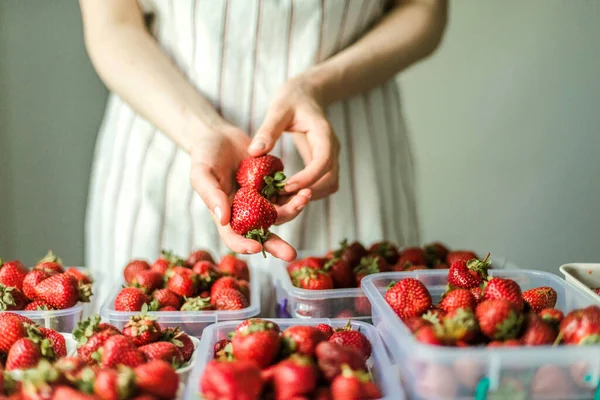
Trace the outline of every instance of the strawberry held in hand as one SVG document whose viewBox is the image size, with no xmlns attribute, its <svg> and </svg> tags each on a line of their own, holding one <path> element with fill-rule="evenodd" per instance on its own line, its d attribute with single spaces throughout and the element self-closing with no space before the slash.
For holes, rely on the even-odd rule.
<svg viewBox="0 0 600 400">
<path fill-rule="evenodd" d="M 267 240 L 269 233 L 268 229 L 274 224 L 277 218 L 277 212 L 274 206 L 254 188 L 250 187 L 242 187 L 236 194 L 233 200 L 230 225 L 234 232 L 247 238 L 255 240 L 262 244 Z"/>
<path fill-rule="evenodd" d="M 281 160 L 274 156 L 268 154 L 258 157 L 250 157 L 245 159 L 241 162 L 236 175 L 236 179 L 240 187 L 250 187 L 261 193 L 265 198 L 269 199 L 278 194 L 284 188 L 286 176 L 283 173 L 284 166 Z"/>
</svg>

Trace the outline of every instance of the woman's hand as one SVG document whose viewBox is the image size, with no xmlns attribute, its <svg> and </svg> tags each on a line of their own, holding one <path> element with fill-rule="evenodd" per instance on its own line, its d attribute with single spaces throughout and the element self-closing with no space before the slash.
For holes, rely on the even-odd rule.
<svg viewBox="0 0 600 400">
<path fill-rule="evenodd" d="M 236 252 L 244 254 L 252 254 L 262 251 L 262 246 L 256 241 L 244 237 L 235 233 L 229 225 L 231 210 L 231 201 L 236 190 L 235 173 L 241 161 L 249 156 L 247 149 L 250 143 L 249 137 L 241 130 L 230 125 L 223 124 L 212 128 L 194 143 L 190 152 L 192 163 L 190 179 L 194 188 L 211 211 L 219 232 L 227 247 Z M 278 216 L 276 224 L 284 223 L 296 217 L 308 202 L 311 196 L 310 190 L 303 190 L 276 205 Z M 265 250 L 276 257 L 289 261 L 295 260 L 296 252 L 292 247 L 276 235 L 272 234 L 264 244 Z"/>
<path fill-rule="evenodd" d="M 268 153 L 273 147 L 283 132 L 289 132 L 293 134 L 294 140 L 299 152 L 305 163 L 305 168 L 288 179 L 285 189 L 287 193 L 296 193 L 299 189 L 310 188 L 313 194 L 313 199 L 323 198 L 337 191 L 339 166 L 338 162 L 339 144 L 336 136 L 327 120 L 317 92 L 308 82 L 305 77 L 299 76 L 288 81 L 278 90 L 268 110 L 263 123 L 256 133 L 248 150 L 253 157 Z"/>
</svg>

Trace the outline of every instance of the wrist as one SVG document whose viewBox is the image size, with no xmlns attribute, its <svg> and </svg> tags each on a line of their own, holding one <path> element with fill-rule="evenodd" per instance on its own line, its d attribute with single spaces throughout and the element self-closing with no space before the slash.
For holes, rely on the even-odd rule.
<svg viewBox="0 0 600 400">
<path fill-rule="evenodd" d="M 318 65 L 309 69 L 303 73 L 300 76 L 309 92 L 323 108 L 327 107 L 333 100 L 331 94 L 334 90 L 337 81 L 339 81 L 337 74 L 325 65 Z"/>
</svg>

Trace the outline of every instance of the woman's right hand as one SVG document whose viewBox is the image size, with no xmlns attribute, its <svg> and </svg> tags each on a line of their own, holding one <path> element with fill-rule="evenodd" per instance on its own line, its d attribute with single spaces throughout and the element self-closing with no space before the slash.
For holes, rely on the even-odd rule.
<svg viewBox="0 0 600 400">
<path fill-rule="evenodd" d="M 228 124 L 221 124 L 210 129 L 197 140 L 191 148 L 190 154 L 192 163 L 190 177 L 193 187 L 211 211 L 220 235 L 228 248 L 238 253 L 245 254 L 253 254 L 262 251 L 262 245 L 256 241 L 249 239 L 235 233 L 229 225 L 231 214 L 231 201 L 236 190 L 235 173 L 241 161 L 249 156 L 247 149 L 250 143 L 250 138 L 240 129 Z M 278 217 L 276 225 L 289 221 L 297 216 L 308 202 L 311 196 L 311 190 L 302 190 L 290 198 L 285 204 L 277 205 Z M 264 244 L 265 250 L 278 258 L 291 262 L 297 256 L 294 248 L 275 234 L 272 234 Z"/>
</svg>

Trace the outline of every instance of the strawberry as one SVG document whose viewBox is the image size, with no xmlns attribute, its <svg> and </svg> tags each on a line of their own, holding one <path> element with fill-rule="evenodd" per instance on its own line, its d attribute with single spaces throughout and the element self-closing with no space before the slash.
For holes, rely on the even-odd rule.
<svg viewBox="0 0 600 400">
<path fill-rule="evenodd" d="M 376 254 L 384 258 L 388 264 L 393 265 L 398 261 L 399 256 L 399 252 L 397 247 L 392 243 L 388 241 L 380 241 L 372 244 L 368 251 L 371 254 Z"/>
<path fill-rule="evenodd" d="M 593 290 L 596 294 L 600 296 L 600 287 L 594 289 Z"/>
<path fill-rule="evenodd" d="M 154 291 L 152 295 L 153 300 L 152 301 L 150 307 L 151 310 L 156 310 L 161 309 L 168 306 L 173 307 L 176 311 L 181 307 L 182 303 L 182 297 L 166 288 L 164 289 L 159 289 Z"/>
<path fill-rule="evenodd" d="M 330 325 L 324 324 L 323 323 L 316 325 L 316 327 L 315 328 L 325 333 L 327 341 L 331 336 L 332 336 L 335 331 L 334 330 Z"/>
<path fill-rule="evenodd" d="M 64 269 L 62 264 L 62 260 L 59 259 L 51 250 L 32 268 L 35 270 L 48 270 L 53 271 L 57 273 L 64 273 Z"/>
<path fill-rule="evenodd" d="M 418 270 L 426 270 L 429 268 L 425 265 L 409 265 L 402 271 L 407 272 Z"/>
<path fill-rule="evenodd" d="M 23 292 L 26 297 L 35 302 L 37 296 L 35 290 L 37 284 L 53 275 L 57 274 L 56 272 L 42 269 L 43 270 L 33 270 L 27 273 L 23 281 Z"/>
<path fill-rule="evenodd" d="M 268 229 L 274 224 L 277 218 L 277 212 L 274 206 L 255 189 L 250 187 L 242 187 L 235 195 L 233 200 L 231 214 L 230 226 L 234 232 L 247 238 L 258 241 L 262 244 L 267 240 L 269 233 Z"/>
<path fill-rule="evenodd" d="M 472 308 L 455 308 L 448 312 L 443 318 L 442 323 L 444 340 L 445 339 L 453 343 L 460 342 L 470 343 L 478 336 L 479 329 L 475 314 Z"/>
<path fill-rule="evenodd" d="M 350 319 L 345 327 L 337 330 L 329 339 L 329 341 L 348 347 L 354 348 L 359 351 L 366 361 L 371 355 L 372 351 L 371 344 L 364 334 L 357 330 L 353 330 L 351 324 Z"/>
<path fill-rule="evenodd" d="M 140 260 L 133 260 L 125 267 L 123 272 L 125 281 L 128 285 L 132 282 L 134 277 L 138 272 L 146 270 L 150 270 L 150 265 L 146 261 Z"/>
<path fill-rule="evenodd" d="M 171 306 L 167 306 L 160 308 L 155 311 L 162 312 L 175 312 L 180 310 L 176 308 Z"/>
<path fill-rule="evenodd" d="M 295 260 L 290 263 L 286 267 L 289 275 L 291 276 L 297 271 L 305 267 L 310 269 L 314 269 L 319 270 L 324 268 L 326 263 L 328 260 L 322 258 L 316 257 L 306 257 L 306 258 Z"/>
<path fill-rule="evenodd" d="M 314 290 L 326 290 L 334 288 L 333 281 L 331 277 L 328 273 L 323 270 L 317 270 L 311 269 L 304 267 L 294 273 L 293 281 L 294 285 L 303 289 Z"/>
<path fill-rule="evenodd" d="M 109 337 L 98 351 L 98 355 L 94 356 L 95 359 L 99 358 L 103 367 L 113 368 L 118 365 L 122 365 L 134 368 L 139 365 L 144 364 L 145 360 L 144 356 L 135 346 L 128 337 L 121 335 L 114 335 Z"/>
<path fill-rule="evenodd" d="M 438 334 L 438 330 L 434 325 L 430 323 L 429 325 L 424 325 L 416 329 L 414 333 L 416 340 L 417 340 L 425 344 L 434 345 L 444 345 Z"/>
<path fill-rule="evenodd" d="M 250 280 L 250 275 L 248 265 L 244 260 L 238 258 L 233 254 L 225 254 L 222 258 L 217 267 L 220 272 L 225 275 L 229 275 L 246 281 Z"/>
<path fill-rule="evenodd" d="M 573 383 L 565 369 L 557 365 L 547 364 L 539 367 L 530 381 L 529 392 L 529 398 L 534 399 L 572 399 L 580 397 L 573 389 Z M 587 398 L 592 398 L 591 393 Z"/>
<path fill-rule="evenodd" d="M 142 391 L 155 396 L 161 399 L 175 399 L 179 386 L 179 376 L 168 363 L 160 360 L 155 360 L 136 367 L 134 371 L 136 384 Z"/>
<path fill-rule="evenodd" d="M 239 280 L 238 283 L 239 289 L 238 289 L 244 296 L 248 301 L 249 303 L 250 301 L 250 289 L 249 282 L 245 280 Z"/>
<path fill-rule="evenodd" d="M 150 298 L 144 292 L 137 288 L 123 288 L 118 294 L 115 300 L 114 306 L 116 311 L 123 311 L 130 312 L 141 311 L 143 305 L 150 302 Z"/>
<path fill-rule="evenodd" d="M 474 252 L 465 250 L 455 250 L 449 252 L 446 257 L 445 262 L 447 265 L 451 265 L 457 261 L 462 261 L 466 263 L 471 260 L 478 259 L 477 255 Z"/>
<path fill-rule="evenodd" d="M 131 396 L 134 388 L 134 375 L 132 370 L 128 368 L 123 368 L 118 371 L 109 369 L 101 369 L 96 375 L 93 385 L 93 391 L 101 400 L 116 400 L 128 398 Z"/>
<path fill-rule="evenodd" d="M 23 281 L 27 273 L 26 268 L 18 261 L 12 261 L 4 262 L 0 258 L 0 284 L 9 287 L 13 287 L 22 290 L 23 285 Z"/>
<path fill-rule="evenodd" d="M 158 341 L 161 336 L 161 330 L 159 325 L 153 317 L 148 316 L 145 312 L 148 308 L 144 307 L 141 314 L 131 317 L 122 331 L 123 335 L 129 337 L 133 344 L 138 347 Z"/>
<path fill-rule="evenodd" d="M 200 290 L 204 290 L 209 288 L 212 283 L 222 276 L 221 272 L 217 270 L 216 266 L 212 263 L 208 261 L 200 261 L 194 265 L 192 269 L 193 273 L 194 273 L 199 284 Z"/>
<path fill-rule="evenodd" d="M 165 275 L 172 267 L 177 266 L 185 266 L 185 261 L 174 254 L 172 252 L 163 250 L 159 258 L 152 264 L 151 269 Z"/>
<path fill-rule="evenodd" d="M 404 323 L 411 333 L 416 333 L 421 327 L 426 326 L 430 326 L 434 324 L 432 322 L 421 317 L 413 317 L 403 321 Z M 439 321 L 435 322 L 439 324 Z"/>
<path fill-rule="evenodd" d="M 483 290 L 483 295 L 485 300 L 500 299 L 505 299 L 515 304 L 519 310 L 523 310 L 523 303 L 521 290 L 518 284 L 514 280 L 494 277 L 487 281 Z"/>
<path fill-rule="evenodd" d="M 50 305 L 42 301 L 34 301 L 30 303 L 23 309 L 26 311 L 43 311 L 54 310 L 54 308 Z"/>
<path fill-rule="evenodd" d="M 230 340 L 226 339 L 220 339 L 213 347 L 213 357 L 216 359 L 228 359 L 228 355 L 231 353 L 231 349 Z"/>
<path fill-rule="evenodd" d="M 201 311 L 212 310 L 213 307 L 209 298 L 195 297 L 187 298 L 181 308 L 181 311 Z"/>
<path fill-rule="evenodd" d="M 431 297 L 427 289 L 419 280 L 412 278 L 405 278 L 394 284 L 385 294 L 385 300 L 402 320 L 417 316 L 428 310 L 432 303 Z"/>
<path fill-rule="evenodd" d="M 35 288 L 36 296 L 37 300 L 43 301 L 57 309 L 65 309 L 75 306 L 80 301 L 88 302 L 91 295 L 91 285 L 79 285 L 78 280 L 71 275 L 62 273 L 51 276 L 37 284 Z"/>
<path fill-rule="evenodd" d="M 483 289 L 479 286 L 469 289 L 470 293 L 472 294 L 476 301 L 476 303 L 479 303 L 484 298 Z"/>
<path fill-rule="evenodd" d="M 364 371 L 355 371 L 345 365 L 342 368 L 341 374 L 334 379 L 331 385 L 332 400 L 362 399 L 366 400 L 375 399 L 379 399 L 383 396 L 376 384 L 372 382 L 369 374 Z"/>
<path fill-rule="evenodd" d="M 525 345 L 533 346 L 544 345 L 552 345 L 557 337 L 557 331 L 550 325 L 544 321 L 541 317 L 534 313 L 529 313 L 526 317 L 525 322 L 525 328 L 520 340 Z"/>
<path fill-rule="evenodd" d="M 192 341 L 188 335 L 177 327 L 173 328 L 169 327 L 163 330 L 161 341 L 172 343 L 176 346 L 181 354 L 184 361 L 186 362 L 190 360 L 192 356 L 195 349 Z"/>
<path fill-rule="evenodd" d="M 465 289 L 455 289 L 446 294 L 440 303 L 439 308 L 447 312 L 460 308 L 469 308 L 473 310 L 475 309 L 477 303 L 473 295 L 469 290 Z"/>
<path fill-rule="evenodd" d="M 35 367 L 38 363 L 42 356 L 42 353 L 39 345 L 29 338 L 21 338 L 15 342 L 9 350 L 6 362 L 6 370 L 24 369 L 23 370 Z M 44 341 L 44 346 L 46 346 L 47 351 L 50 351 L 48 341 Z"/>
<path fill-rule="evenodd" d="M 96 361 L 92 359 L 92 354 L 98 350 L 110 336 L 117 335 L 122 333 L 112 325 L 101 323 L 101 317 L 98 315 L 94 315 L 78 323 L 77 327 L 73 331 L 73 337 L 78 343 L 78 347 L 77 351 L 79 356 L 88 364 L 94 364 Z"/>
<path fill-rule="evenodd" d="M 340 247 L 337 249 L 328 253 L 327 258 L 339 258 L 343 259 L 353 268 L 357 266 L 362 258 L 368 255 L 368 253 L 364 246 L 360 243 L 356 241 L 350 244 L 348 244 L 347 240 L 343 240 L 340 244 Z"/>
<path fill-rule="evenodd" d="M 144 354 L 145 358 L 149 361 L 154 360 L 162 360 L 167 362 L 174 366 L 174 368 L 179 368 L 184 362 L 182 355 L 179 350 L 177 346 L 172 343 L 166 342 L 161 341 L 147 344 L 143 346 L 139 347 L 139 351 Z"/>
<path fill-rule="evenodd" d="M 546 308 L 539 311 L 539 315 L 544 321 L 548 323 L 552 326 L 556 328 L 560 325 L 565 315 L 560 310 L 553 308 Z"/>
<path fill-rule="evenodd" d="M 422 248 L 418 247 L 410 247 L 403 250 L 400 254 L 395 265 L 396 265 L 396 269 L 400 268 L 400 270 L 404 269 L 411 265 L 426 265 L 426 256 L 425 252 Z"/>
<path fill-rule="evenodd" d="M 323 332 L 315 327 L 302 325 L 298 325 L 296 326 L 292 326 L 283 331 L 282 336 L 282 342 L 284 347 L 288 353 L 297 353 L 313 357 L 316 346 L 321 342 L 327 340 L 327 335 Z"/>
<path fill-rule="evenodd" d="M 327 261 L 323 267 L 324 271 L 329 273 L 332 279 L 335 288 L 346 288 L 353 287 L 355 283 L 355 279 L 353 271 L 349 264 L 343 259 L 334 258 Z"/>
<path fill-rule="evenodd" d="M 421 315 L 421 318 L 426 320 L 432 323 L 433 324 L 439 324 L 447 314 L 444 310 L 433 305 L 426 312 Z"/>
<path fill-rule="evenodd" d="M 443 263 L 438 263 L 434 265 L 432 269 L 441 270 L 449 269 L 449 266 L 447 264 Z"/>
<path fill-rule="evenodd" d="M 37 327 L 42 337 L 43 338 L 48 340 L 54 354 L 56 358 L 61 358 L 67 356 L 67 350 L 65 337 L 58 332 L 54 330 L 48 328 L 42 327 Z"/>
<path fill-rule="evenodd" d="M 318 344 L 315 353 L 319 367 L 323 375 L 328 381 L 332 381 L 335 377 L 341 373 L 343 364 L 347 365 L 354 370 L 367 370 L 364 357 L 358 350 L 352 347 L 347 347 L 335 342 L 327 341 Z"/>
<path fill-rule="evenodd" d="M 146 293 L 150 294 L 155 290 L 163 287 L 164 283 L 162 274 L 156 271 L 150 270 L 143 270 L 137 272 L 133 277 L 130 283 L 130 286 L 139 288 Z"/>
<path fill-rule="evenodd" d="M 105 343 L 110 337 L 117 335 L 118 334 L 110 330 L 102 330 L 91 335 L 85 342 L 79 341 L 79 346 L 77 351 L 79 356 L 87 363 L 91 365 L 95 364 L 99 361 L 98 357 L 94 355 Z"/>
<path fill-rule="evenodd" d="M 334 318 L 339 319 L 346 319 L 353 318 L 357 316 L 354 310 L 348 309 L 344 309 L 336 314 L 334 317 Z"/>
<path fill-rule="evenodd" d="M 201 261 L 207 261 L 213 264 L 215 263 L 214 259 L 209 251 L 200 249 L 195 251 L 191 253 L 190 254 L 185 262 L 185 265 L 189 268 L 193 268 L 194 265 Z"/>
<path fill-rule="evenodd" d="M 54 388 L 53 394 L 50 400 L 61 400 L 65 399 L 72 400 L 94 400 L 98 399 L 94 396 L 84 393 L 80 391 L 64 385 L 59 385 Z M 35 400 L 41 399 L 40 397 L 36 397 Z"/>
<path fill-rule="evenodd" d="M 207 365 L 200 379 L 200 390 L 205 400 L 222 400 L 227 399 L 259 400 L 263 387 L 263 382 L 260 369 L 255 363 L 248 361 L 222 361 L 212 360 Z"/>
<path fill-rule="evenodd" d="M 495 299 L 491 300 L 485 300 L 479 303 L 476 309 L 476 315 L 482 332 L 491 339 L 510 339 L 514 338 L 519 334 L 523 320 L 523 316 L 515 304 L 503 299 Z"/>
<path fill-rule="evenodd" d="M 248 302 L 246 298 L 239 290 L 233 289 L 222 289 L 214 296 L 216 297 L 211 297 L 211 302 L 213 303 L 215 310 L 239 310 L 248 307 Z"/>
<path fill-rule="evenodd" d="M 522 298 L 528 305 L 534 313 L 538 313 L 545 308 L 552 308 L 555 306 L 557 298 L 557 293 L 554 289 L 550 287 L 545 286 L 531 289 L 526 291 L 522 293 Z"/>
<path fill-rule="evenodd" d="M 255 361 L 261 368 L 265 368 L 273 362 L 278 354 L 280 347 L 280 340 L 279 333 L 260 322 L 250 324 L 245 330 L 236 333 L 231 341 L 234 355 L 237 360 Z"/>
<path fill-rule="evenodd" d="M 168 281 L 167 286 L 168 289 L 177 294 L 184 297 L 192 297 L 196 295 L 197 289 L 197 281 L 196 276 L 192 274 L 187 276 L 180 274 L 174 273 Z"/>
<path fill-rule="evenodd" d="M 434 242 L 424 246 L 424 250 L 429 259 L 440 261 L 442 262 L 446 260 L 449 250 L 447 246 L 439 242 Z"/>
<path fill-rule="evenodd" d="M 371 314 L 371 306 L 370 302 L 367 297 L 363 296 L 359 296 L 354 299 L 354 307 L 356 311 L 359 316 L 370 316 Z"/>
<path fill-rule="evenodd" d="M 235 277 L 224 276 L 216 280 L 214 284 L 211 287 L 210 291 L 210 295 L 211 299 L 215 298 L 217 293 L 223 289 L 229 288 L 238 290 L 240 289 L 238 281 Z"/>
<path fill-rule="evenodd" d="M 238 183 L 242 188 L 246 187 L 251 188 L 260 193 L 268 199 L 279 194 L 284 187 L 286 178 L 283 172 L 284 167 L 282 161 L 278 158 L 272 155 L 267 154 L 259 157 L 249 157 L 243 160 L 240 164 L 236 174 L 236 179 Z"/>
<path fill-rule="evenodd" d="M 296 396 L 307 396 L 316 388 L 318 377 L 318 373 L 311 357 L 294 354 L 287 359 L 282 361 L 273 367 L 273 374 L 272 379 L 275 395 L 275 399 L 282 400 L 296 398 Z"/>
<path fill-rule="evenodd" d="M 82 380 L 81 374 L 84 369 L 88 366 L 86 362 L 76 355 L 72 357 L 65 357 L 61 358 L 54 363 L 54 368 L 65 378 L 69 381 L 73 382 Z"/>
<path fill-rule="evenodd" d="M 8 312 L 4 312 L 0 313 L 0 331 L 2 331 L 3 324 L 5 320 L 15 319 L 25 324 L 36 325 L 34 321 L 29 318 L 24 316 L 24 315 L 13 313 L 15 312 L 6 311 Z"/>
<path fill-rule="evenodd" d="M 560 332 L 559 336 L 564 343 L 574 345 L 592 345 L 600 343 L 600 307 L 593 305 L 583 309 L 573 310 L 567 314 L 560 324 Z"/>
<path fill-rule="evenodd" d="M 258 318 L 252 318 L 242 321 L 236 328 L 235 333 L 246 333 L 257 327 L 262 330 L 265 329 L 274 331 L 278 333 L 281 332 L 280 327 L 275 323 L 269 320 Z"/>
<path fill-rule="evenodd" d="M 517 339 L 507 339 L 509 340 L 500 341 L 500 340 L 496 341 L 492 341 L 487 344 L 487 347 L 517 347 L 522 345 L 521 341 Z"/>
<path fill-rule="evenodd" d="M 12 287 L 7 287 L 1 284 L 0 285 L 0 311 L 13 310 L 22 310 L 26 307 L 27 303 L 27 299 L 19 289 Z"/>
<path fill-rule="evenodd" d="M 358 285 L 360 281 L 364 276 L 380 272 L 386 272 L 391 270 L 389 265 L 384 258 L 378 255 L 371 255 L 364 257 L 360 260 L 360 264 L 354 270 L 356 277 L 356 282 Z"/>
<path fill-rule="evenodd" d="M 471 289 L 481 285 L 487 277 L 487 271 L 491 264 L 488 260 L 489 254 L 481 261 L 476 259 L 474 259 L 467 262 L 460 260 L 451 264 L 448 273 L 448 283 L 451 288 L 458 288 Z"/>
<path fill-rule="evenodd" d="M 66 269 L 65 273 L 71 275 L 76 278 L 79 283 L 82 284 L 89 284 L 93 283 L 93 280 L 89 275 L 82 271 L 74 267 L 68 267 L 70 268 Z"/>
</svg>

